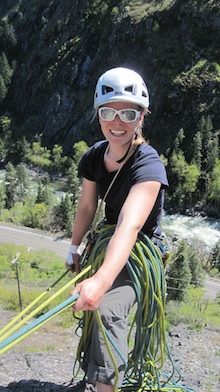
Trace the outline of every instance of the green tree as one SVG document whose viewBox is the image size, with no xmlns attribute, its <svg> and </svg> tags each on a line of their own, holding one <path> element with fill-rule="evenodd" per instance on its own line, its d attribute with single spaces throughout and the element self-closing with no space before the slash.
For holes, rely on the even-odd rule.
<svg viewBox="0 0 220 392">
<path fill-rule="evenodd" d="M 63 230 L 68 229 L 68 232 L 70 229 L 70 225 L 72 231 L 73 215 L 73 207 L 69 193 L 67 192 L 65 196 L 61 200 L 57 210 L 57 215 L 59 219 L 61 229 Z"/>
<path fill-rule="evenodd" d="M 26 165 L 22 163 L 21 163 L 17 166 L 16 170 L 17 176 L 17 200 L 23 203 L 29 192 L 30 181 Z"/>
<path fill-rule="evenodd" d="M 31 204 L 33 203 L 26 204 L 25 211 L 23 219 L 23 224 L 28 227 L 37 228 L 47 230 L 49 225 L 49 211 L 47 207 L 44 203 L 37 203 L 33 205 Z"/>
<path fill-rule="evenodd" d="M 2 184 L 4 183 L 0 184 L 0 214 L 1 212 L 5 207 L 6 203 L 6 197 L 4 184 Z"/>
<path fill-rule="evenodd" d="M 210 141 L 212 138 L 213 125 L 210 116 L 204 117 L 203 115 L 202 117 L 199 124 L 199 131 L 201 132 L 202 140 L 202 168 L 205 172 L 207 168 L 208 156 L 208 150 L 210 145 Z"/>
<path fill-rule="evenodd" d="M 201 287 L 203 284 L 204 276 L 201 259 L 200 258 L 197 253 L 196 250 L 190 247 L 188 250 L 189 260 L 189 266 L 191 273 L 191 279 L 190 284 L 196 288 Z"/>
<path fill-rule="evenodd" d="M 216 207 L 220 207 L 220 196 L 219 198 L 220 192 L 220 159 L 216 159 L 215 165 L 211 173 L 209 185 L 209 199 L 213 202 Z"/>
<path fill-rule="evenodd" d="M 33 164 L 39 167 L 43 168 L 50 169 L 51 165 L 51 154 L 49 150 L 45 147 L 41 146 L 41 142 L 39 141 L 37 141 L 32 143 L 31 150 L 26 156 L 26 159 Z"/>
<path fill-rule="evenodd" d="M 67 157 L 65 156 L 63 156 L 63 147 L 58 145 L 59 144 L 55 144 L 52 150 L 52 157 L 54 169 L 60 171 L 64 172 L 64 166 L 66 165 L 67 161 Z"/>
<path fill-rule="evenodd" d="M 73 159 L 76 165 L 78 166 L 79 162 L 83 155 L 88 149 L 88 145 L 84 142 L 86 141 L 82 141 L 74 143 L 73 147 L 74 149 L 74 154 Z"/>
<path fill-rule="evenodd" d="M 216 134 L 213 133 L 207 145 L 207 150 L 206 167 L 206 171 L 208 172 L 212 171 L 215 165 L 216 159 L 220 158 L 219 157 L 219 139 L 218 141 L 219 136 L 216 132 Z"/>
<path fill-rule="evenodd" d="M 4 184 L 5 182 L 6 203 L 6 207 L 9 208 L 13 207 L 16 201 L 17 191 L 17 183 L 18 185 L 17 177 L 17 173 L 15 168 L 11 162 L 9 162 L 6 166 L 5 175 L 5 179 Z"/>
<path fill-rule="evenodd" d="M 13 137 L 12 139 L 11 123 L 11 119 L 7 116 L 4 115 L 0 117 L 0 132 L 2 139 L 4 143 L 5 158 L 11 151 L 13 143 L 12 142 Z M 1 76 L 0 78 L 1 80 Z"/>
<path fill-rule="evenodd" d="M 7 89 L 3 78 L 1 74 L 0 75 L 0 104 L 2 103 L 5 98 L 7 94 Z"/>
<path fill-rule="evenodd" d="M 55 144 L 52 150 L 52 157 L 55 170 L 56 169 L 60 169 L 60 168 L 62 165 L 62 158 L 63 150 L 62 146 L 56 145 L 58 144 Z"/>
<path fill-rule="evenodd" d="M 43 186 L 41 180 L 38 185 L 38 189 L 36 199 L 36 204 L 44 203 L 46 205 L 52 207 L 54 203 L 54 200 L 53 193 L 50 188 L 47 182 L 45 186 Z"/>
<path fill-rule="evenodd" d="M 68 193 L 72 195 L 71 196 L 72 203 L 75 209 L 76 209 L 76 205 L 78 200 L 79 192 L 80 180 L 78 176 L 78 170 L 76 165 L 74 161 L 71 165 L 71 166 L 67 171 L 67 181 Z"/>
<path fill-rule="evenodd" d="M 7 50 L 11 50 L 14 49 L 17 43 L 17 40 L 13 27 L 9 24 L 7 19 L 3 21 L 0 27 L 0 34 L 2 42 L 3 47 L 7 49 Z"/>
<path fill-rule="evenodd" d="M 170 182 L 170 187 L 169 192 L 172 196 L 172 201 L 178 206 L 176 207 L 181 207 L 181 205 L 184 199 L 183 186 L 186 177 L 187 165 L 183 152 L 178 152 L 180 153 L 173 152 L 171 156 L 169 161 L 168 170 Z"/>
<path fill-rule="evenodd" d="M 184 172 L 185 179 L 183 185 L 183 190 L 185 195 L 185 199 L 187 196 L 190 203 L 192 202 L 192 196 L 196 190 L 199 177 L 200 177 L 200 171 L 197 166 L 197 165 L 192 163 L 190 164 L 185 166 L 185 174 Z"/>
<path fill-rule="evenodd" d="M 29 153 L 30 154 L 31 149 L 31 145 L 24 136 L 23 138 L 16 141 L 15 148 L 14 150 L 17 158 L 18 160 L 24 163 L 26 162 L 26 157 Z"/>
<path fill-rule="evenodd" d="M 220 241 L 219 239 L 213 247 L 211 253 L 210 260 L 210 264 L 211 268 L 217 268 L 220 273 Z"/>
<path fill-rule="evenodd" d="M 0 55 L 0 74 L 2 77 L 6 87 L 7 89 L 11 81 L 12 73 L 13 73 L 8 61 L 7 57 L 3 51 Z"/>
<path fill-rule="evenodd" d="M 43 189 L 42 193 L 43 203 L 48 206 L 52 207 L 54 203 L 54 200 L 53 193 L 48 185 L 46 185 Z"/>
<path fill-rule="evenodd" d="M 178 132 L 174 140 L 173 145 L 173 151 L 178 154 L 179 152 L 180 154 L 181 149 L 181 145 L 185 137 L 184 133 L 184 129 L 182 127 Z"/>
<path fill-rule="evenodd" d="M 168 283 L 168 300 L 178 300 L 182 301 L 185 297 L 189 288 L 192 277 L 189 264 L 189 260 L 187 243 L 183 239 L 179 244 L 177 249 L 171 257 L 171 263 L 169 268 L 168 279 L 167 277 Z"/>
<path fill-rule="evenodd" d="M 193 139 L 193 161 L 197 166 L 199 170 L 201 169 L 202 155 L 202 138 L 201 133 L 199 130 L 195 135 Z"/>
<path fill-rule="evenodd" d="M 41 181 L 39 181 L 38 186 L 36 200 L 35 202 L 38 203 L 43 203 L 44 201 L 43 190 L 44 188 Z"/>
<path fill-rule="evenodd" d="M 170 158 L 168 167 L 168 171 L 170 182 L 170 188 L 168 191 L 171 196 L 172 194 L 172 201 L 180 208 L 183 203 L 186 205 L 191 205 L 193 200 L 193 196 L 197 188 L 197 184 L 201 173 L 196 164 L 192 163 L 188 164 L 185 159 L 183 152 L 179 151 L 179 153 L 173 152 Z"/>
<path fill-rule="evenodd" d="M 2 138 L 0 136 L 0 161 L 4 161 L 6 154 L 5 144 Z"/>
</svg>

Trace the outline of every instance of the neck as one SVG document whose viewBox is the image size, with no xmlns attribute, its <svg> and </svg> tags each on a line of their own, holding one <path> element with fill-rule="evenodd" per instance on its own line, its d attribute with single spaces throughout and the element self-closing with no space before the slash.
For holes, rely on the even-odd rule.
<svg viewBox="0 0 220 392">
<path fill-rule="evenodd" d="M 115 158 L 118 156 L 120 156 L 118 151 L 114 150 L 114 148 L 110 147 L 110 144 L 108 144 L 105 154 L 105 157 L 109 156 L 107 158 L 116 163 L 120 163 L 119 164 L 125 161 L 125 160 L 128 156 L 131 150 L 132 142 L 133 141 L 130 141 L 126 151 L 124 155 L 119 159 Z"/>
<path fill-rule="evenodd" d="M 117 171 L 119 168 L 120 167 L 124 165 L 127 160 L 128 160 L 135 150 L 135 145 L 131 144 L 133 143 L 131 141 L 125 155 L 121 158 L 118 160 L 117 161 L 116 155 L 116 151 L 111 150 L 110 148 L 110 144 L 108 144 L 104 155 L 104 163 L 107 170 L 109 172 Z M 118 153 L 117 156 L 119 155 Z"/>
<path fill-rule="evenodd" d="M 121 163 L 125 160 L 129 153 L 132 142 L 131 141 L 126 152 L 123 157 L 116 161 L 117 163 Z"/>
</svg>

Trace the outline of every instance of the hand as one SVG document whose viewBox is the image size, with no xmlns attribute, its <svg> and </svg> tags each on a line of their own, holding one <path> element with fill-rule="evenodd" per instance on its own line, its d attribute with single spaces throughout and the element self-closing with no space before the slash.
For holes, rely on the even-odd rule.
<svg viewBox="0 0 220 392">
<path fill-rule="evenodd" d="M 102 301 L 104 295 L 107 290 L 105 283 L 94 275 L 90 278 L 86 279 L 78 284 L 77 284 L 75 288 L 71 293 L 72 296 L 76 294 L 80 294 L 74 306 L 73 307 L 74 312 L 76 312 L 88 310 L 97 310 L 100 305 Z"/>
<path fill-rule="evenodd" d="M 80 255 L 77 253 L 75 253 L 67 256 L 69 257 L 73 256 L 72 257 L 73 264 L 70 265 L 66 260 L 65 264 L 66 268 L 71 270 L 71 272 L 76 272 L 77 275 L 80 271 L 80 262 L 79 264 L 80 259 Z"/>
</svg>

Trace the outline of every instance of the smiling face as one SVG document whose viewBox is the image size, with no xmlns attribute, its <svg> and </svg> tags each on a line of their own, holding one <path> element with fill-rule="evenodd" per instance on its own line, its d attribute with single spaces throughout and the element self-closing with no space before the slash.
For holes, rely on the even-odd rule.
<svg viewBox="0 0 220 392">
<path fill-rule="evenodd" d="M 143 120 L 144 114 L 143 111 L 138 118 L 133 122 L 123 122 L 117 114 L 112 121 L 103 120 L 99 115 L 99 121 L 103 134 L 110 144 L 112 144 L 120 146 L 128 144 L 132 139 L 135 133 L 137 126 L 141 126 Z M 102 106 L 105 107 L 112 108 L 118 110 L 127 109 L 131 109 L 140 110 L 139 106 L 135 104 L 124 102 L 112 102 Z"/>
</svg>

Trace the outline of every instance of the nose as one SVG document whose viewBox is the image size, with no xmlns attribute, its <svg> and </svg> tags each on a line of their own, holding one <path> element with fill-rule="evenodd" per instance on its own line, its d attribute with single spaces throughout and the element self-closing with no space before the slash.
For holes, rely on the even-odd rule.
<svg viewBox="0 0 220 392">
<path fill-rule="evenodd" d="M 120 118 L 119 114 L 116 114 L 116 115 L 113 121 L 116 122 L 122 122 L 121 118 Z"/>
</svg>

